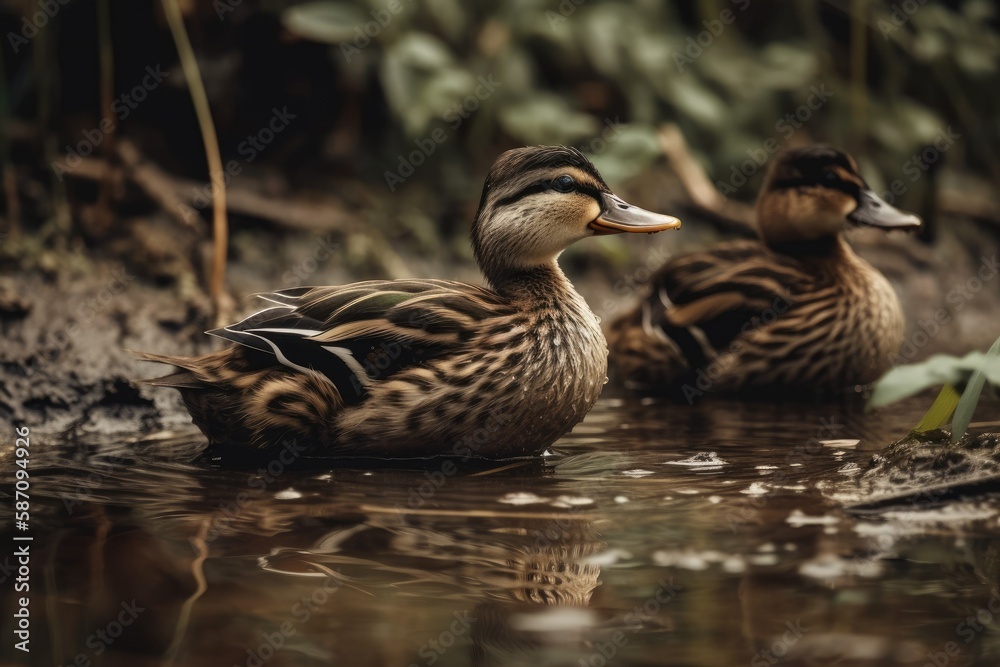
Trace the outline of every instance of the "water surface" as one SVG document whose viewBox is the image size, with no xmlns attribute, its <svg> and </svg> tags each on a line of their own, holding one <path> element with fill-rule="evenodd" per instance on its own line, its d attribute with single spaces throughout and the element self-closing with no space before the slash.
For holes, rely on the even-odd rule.
<svg viewBox="0 0 1000 667">
<path fill-rule="evenodd" d="M 654 399 L 605 399 L 544 463 L 486 467 L 467 472 L 436 464 L 426 469 L 295 467 L 275 458 L 258 469 L 222 469 L 194 458 L 203 442 L 196 430 L 84 444 L 32 441 L 31 655 L 16 652 L 6 631 L 0 653 L 4 664 L 245 666 L 616 665 L 1000 665 L 1000 607 L 996 504 L 986 500 L 960 502 L 937 508 L 900 507 L 888 514 L 854 515 L 840 509 L 855 477 L 876 449 L 904 434 L 927 406 L 926 399 L 872 415 L 842 405 L 796 406 L 710 401 L 690 409 Z M 13 544 L 10 500 L 3 507 L 4 544 Z M 10 575 L 3 588 L 6 629 L 14 603 Z"/>
</svg>

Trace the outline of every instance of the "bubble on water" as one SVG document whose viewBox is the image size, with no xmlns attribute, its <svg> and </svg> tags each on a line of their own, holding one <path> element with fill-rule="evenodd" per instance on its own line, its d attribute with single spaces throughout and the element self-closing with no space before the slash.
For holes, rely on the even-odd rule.
<svg viewBox="0 0 1000 667">
<path fill-rule="evenodd" d="M 841 519 L 838 517 L 826 515 L 820 516 L 810 516 L 798 509 L 794 509 L 786 519 L 786 522 L 793 527 L 800 527 L 810 525 L 833 525 L 839 523 Z"/>
<path fill-rule="evenodd" d="M 303 494 L 291 488 L 274 493 L 274 498 L 278 500 L 283 500 L 298 499 L 303 497 Z"/>
<path fill-rule="evenodd" d="M 868 578 L 880 576 L 883 570 L 883 566 L 879 560 L 845 559 L 831 553 L 819 554 L 811 559 L 800 564 L 798 571 L 800 575 L 814 579 L 826 581 L 851 576 L 859 576 Z"/>
<path fill-rule="evenodd" d="M 741 573 L 745 571 L 747 566 L 743 557 L 739 555 L 732 555 L 725 559 L 721 566 L 722 570 L 729 573 Z"/>
<path fill-rule="evenodd" d="M 621 473 L 623 475 L 634 478 L 639 478 L 654 474 L 653 471 L 642 469 L 629 469 L 631 470 L 626 470 Z"/>
<path fill-rule="evenodd" d="M 580 497 L 561 495 L 555 501 L 551 503 L 552 506 L 564 508 L 588 505 L 595 503 L 593 499 L 585 497 Z"/>
<path fill-rule="evenodd" d="M 665 550 L 661 550 L 652 553 L 652 560 L 654 564 L 665 567 L 677 567 L 683 569 L 695 571 L 699 571 L 707 569 L 710 564 L 703 554 L 689 550 L 681 551 L 673 550 L 669 551 Z"/>
<path fill-rule="evenodd" d="M 627 496 L 619 495 L 614 497 L 614 502 L 620 504 L 624 504 L 630 502 L 630 500 Z"/>
<path fill-rule="evenodd" d="M 747 557 L 747 560 L 750 564 L 760 566 L 772 566 L 777 564 L 779 560 L 777 554 L 760 554 Z"/>
<path fill-rule="evenodd" d="M 500 503 L 508 504 L 517 506 L 524 505 L 542 503 L 548 500 L 529 492 L 512 492 L 499 499 Z"/>
<path fill-rule="evenodd" d="M 741 493 L 752 496 L 759 496 L 766 495 L 771 489 L 770 485 L 760 482 L 753 482 L 749 487 L 740 491 Z"/>
<path fill-rule="evenodd" d="M 605 551 L 594 554 L 579 560 L 578 562 L 589 565 L 606 566 L 614 565 L 619 562 L 631 560 L 633 557 L 632 553 L 626 550 L 618 548 L 613 548 Z"/>
</svg>

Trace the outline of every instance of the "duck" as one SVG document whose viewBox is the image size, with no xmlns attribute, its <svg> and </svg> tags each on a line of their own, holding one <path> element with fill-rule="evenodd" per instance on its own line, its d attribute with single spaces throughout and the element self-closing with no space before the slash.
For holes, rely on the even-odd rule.
<svg viewBox="0 0 1000 667">
<path fill-rule="evenodd" d="M 408 458 L 505 459 L 536 457 L 584 418 L 607 383 L 607 345 L 599 320 L 559 267 L 557 258 L 569 245 L 588 237 L 627 233 L 653 233 L 680 227 L 680 219 L 630 205 L 614 194 L 591 162 L 578 149 L 560 146 L 534 146 L 511 149 L 498 157 L 488 173 L 471 230 L 472 251 L 485 280 L 485 287 L 442 279 L 375 280 L 337 286 L 291 288 L 258 295 L 267 306 L 237 323 L 205 333 L 228 341 L 224 349 L 193 358 L 139 352 L 141 359 L 174 365 L 175 373 L 146 382 L 179 390 L 193 421 L 213 445 L 268 451 L 288 449 L 319 457 L 402 459 Z"/>
<path fill-rule="evenodd" d="M 853 157 L 830 146 L 810 146 L 780 152 L 768 167 L 755 207 L 758 238 L 723 243 L 706 250 L 672 257 L 651 276 L 647 292 L 637 306 L 610 324 L 608 335 L 613 369 L 629 388 L 644 392 L 663 393 L 693 403 L 711 392 L 726 394 L 779 394 L 806 396 L 854 393 L 888 369 L 903 340 L 905 322 L 899 299 L 887 279 L 852 249 L 844 232 L 859 227 L 916 232 L 921 226 L 921 218 L 889 205 L 866 184 Z"/>
</svg>

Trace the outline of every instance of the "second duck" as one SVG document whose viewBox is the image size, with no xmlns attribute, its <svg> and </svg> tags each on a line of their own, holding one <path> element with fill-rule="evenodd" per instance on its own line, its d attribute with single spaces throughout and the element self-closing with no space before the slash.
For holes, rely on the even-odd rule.
<svg viewBox="0 0 1000 667">
<path fill-rule="evenodd" d="M 732 392 L 748 389 L 834 393 L 853 390 L 856 385 L 874 381 L 887 369 L 903 340 L 904 320 L 899 300 L 887 280 L 871 265 L 856 255 L 843 236 L 845 226 L 870 226 L 890 230 L 917 230 L 922 222 L 917 216 L 898 210 L 879 198 L 861 178 L 856 162 L 849 155 L 825 146 L 786 151 L 771 165 L 756 206 L 760 240 L 728 242 L 710 250 L 674 258 L 653 277 L 651 293 L 633 311 L 613 323 L 608 337 L 612 361 L 632 388 L 676 394 L 692 402 L 709 391 Z"/>
</svg>

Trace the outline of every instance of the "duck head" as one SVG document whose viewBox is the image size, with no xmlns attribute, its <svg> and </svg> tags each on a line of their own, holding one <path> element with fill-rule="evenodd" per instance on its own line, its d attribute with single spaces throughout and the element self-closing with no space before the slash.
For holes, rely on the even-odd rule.
<svg viewBox="0 0 1000 667">
<path fill-rule="evenodd" d="M 591 236 L 624 233 L 651 233 L 680 227 L 681 221 L 671 216 L 654 213 L 629 204 L 613 194 L 596 169 L 584 155 L 574 148 L 536 146 L 509 150 L 496 159 L 486 179 L 478 211 L 472 227 L 472 245 L 478 262 L 490 284 L 497 286 L 506 278 L 554 265 L 559 254 L 574 242 Z"/>
<path fill-rule="evenodd" d="M 855 160 L 847 154 L 828 147 L 819 146 L 792 150 L 779 155 L 771 166 L 757 202 L 758 230 L 765 243 L 772 247 L 816 245 L 821 248 L 824 241 L 836 241 L 846 224 L 876 227 L 886 230 L 916 231 L 922 224 L 918 216 L 897 209 L 880 198 L 861 177 Z"/>
</svg>

